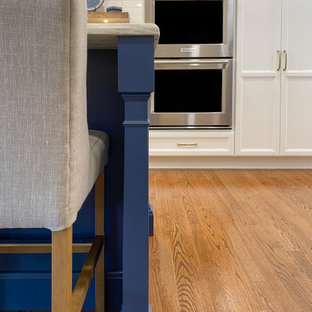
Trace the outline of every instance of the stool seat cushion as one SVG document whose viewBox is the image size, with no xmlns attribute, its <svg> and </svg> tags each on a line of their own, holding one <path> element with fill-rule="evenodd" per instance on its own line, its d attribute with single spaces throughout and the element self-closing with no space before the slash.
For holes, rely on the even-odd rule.
<svg viewBox="0 0 312 312">
<path fill-rule="evenodd" d="M 88 190 L 91 190 L 96 180 L 100 173 L 104 168 L 108 161 L 108 155 L 109 139 L 108 135 L 104 132 L 95 130 L 89 130 L 89 140 L 90 150 L 89 173 L 89 183 Z"/>
<path fill-rule="evenodd" d="M 37 195 L 34 191 L 32 199 L 31 189 L 27 190 L 26 187 L 20 190 L 28 193 L 24 195 L 25 201 L 18 200 L 18 203 L 16 200 L 18 196 L 13 198 L 14 193 L 7 192 L 7 202 L 12 202 L 12 209 L 6 209 L 8 206 L 3 207 L 0 200 L 0 228 L 24 228 L 41 227 L 48 228 L 52 231 L 62 229 L 67 227 L 67 224 L 73 224 L 81 207 L 72 210 L 71 215 L 68 215 L 68 210 L 65 204 L 62 209 L 55 209 L 54 205 L 57 203 L 56 198 L 51 198 L 52 193 L 51 189 L 59 188 L 56 184 L 58 183 L 57 179 L 54 181 L 50 181 L 50 189 L 43 190 L 41 192 L 40 198 L 43 198 L 46 202 L 47 206 L 51 208 L 48 214 L 43 214 L 42 211 L 46 211 L 44 206 L 39 210 L 35 210 L 36 205 L 33 201 Z M 109 137 L 105 132 L 96 130 L 89 130 L 89 164 L 84 165 L 86 166 L 90 176 L 85 176 L 85 189 L 81 189 L 81 185 L 77 186 L 77 190 L 73 189 L 73 194 L 70 196 L 86 198 L 93 187 L 97 178 L 108 161 Z M 54 227 L 49 225 L 54 219 L 58 221 L 58 225 Z M 44 166 L 49 167 L 48 161 Z M 16 180 L 19 185 L 20 183 L 18 177 Z M 44 177 L 39 174 L 39 179 Z M 87 171 L 83 167 L 82 172 Z M 15 186 L 12 186 L 12 190 L 14 191 Z M 45 180 L 41 182 L 45 185 Z"/>
</svg>

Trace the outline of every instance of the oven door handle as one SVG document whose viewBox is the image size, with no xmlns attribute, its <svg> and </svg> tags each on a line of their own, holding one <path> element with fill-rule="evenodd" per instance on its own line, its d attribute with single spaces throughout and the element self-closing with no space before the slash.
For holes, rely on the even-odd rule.
<svg viewBox="0 0 312 312">
<path fill-rule="evenodd" d="M 157 70 L 176 69 L 197 69 L 195 68 L 202 69 L 225 69 L 230 62 L 230 60 L 226 59 L 201 60 L 171 60 L 155 59 L 155 69 Z"/>
</svg>

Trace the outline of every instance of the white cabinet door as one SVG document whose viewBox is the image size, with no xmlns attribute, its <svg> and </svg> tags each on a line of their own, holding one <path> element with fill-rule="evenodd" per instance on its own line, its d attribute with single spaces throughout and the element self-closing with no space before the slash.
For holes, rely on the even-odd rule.
<svg viewBox="0 0 312 312">
<path fill-rule="evenodd" d="M 281 0 L 237 0 L 237 61 L 236 92 L 235 155 L 279 155 L 280 114 L 280 72 L 277 71 L 279 60 L 277 51 L 281 48 Z"/>
<path fill-rule="evenodd" d="M 288 155 L 307 156 L 312 155 L 312 0 L 283 0 L 283 18 L 282 49 L 287 51 L 288 62 L 286 71 L 282 70 L 282 85 L 281 94 L 282 98 L 281 105 L 281 155 Z M 283 59 L 283 70 L 286 65 L 285 54 Z"/>
</svg>

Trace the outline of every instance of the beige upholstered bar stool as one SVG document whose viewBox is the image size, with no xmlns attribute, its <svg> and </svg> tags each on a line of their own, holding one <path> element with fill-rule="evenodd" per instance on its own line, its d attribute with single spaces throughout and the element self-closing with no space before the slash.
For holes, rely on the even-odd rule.
<svg viewBox="0 0 312 312">
<path fill-rule="evenodd" d="M 88 131 L 86 109 L 87 16 L 86 0 L 32 0 L 24 1 L 0 0 L 0 228 L 46 228 L 52 230 L 52 311 L 57 312 L 80 311 L 99 256 L 103 245 L 103 235 L 97 235 L 75 288 L 72 294 L 72 226 L 85 199 L 96 181 L 96 214 L 97 234 L 103 234 L 104 222 L 104 177 L 103 170 L 107 160 L 108 137 L 105 133 L 98 131 Z M 27 252 L 26 247 L 32 247 L 29 252 L 44 252 L 51 250 L 51 246 L 1 246 L 2 252 Z M 104 280 L 104 258 L 96 269 L 101 273 L 96 282 L 99 305 L 96 310 L 104 310 L 103 303 L 104 292 L 100 279 Z"/>
</svg>

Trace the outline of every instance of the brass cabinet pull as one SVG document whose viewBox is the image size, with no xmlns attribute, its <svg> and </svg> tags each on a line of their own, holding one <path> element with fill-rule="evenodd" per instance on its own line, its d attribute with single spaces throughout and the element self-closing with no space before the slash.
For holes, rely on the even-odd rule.
<svg viewBox="0 0 312 312">
<path fill-rule="evenodd" d="M 194 143 L 196 142 L 192 143 L 177 143 L 177 147 L 178 146 L 184 147 L 182 146 L 187 147 L 194 147 L 198 146 L 198 143 Z"/>
<path fill-rule="evenodd" d="M 281 67 L 281 58 L 282 54 L 280 50 L 277 50 L 277 52 L 279 56 L 279 64 L 277 70 L 278 71 L 280 71 Z"/>
<path fill-rule="evenodd" d="M 288 55 L 286 50 L 283 50 L 283 52 L 285 56 L 285 64 L 283 70 L 284 71 L 286 71 L 288 66 Z"/>
</svg>

